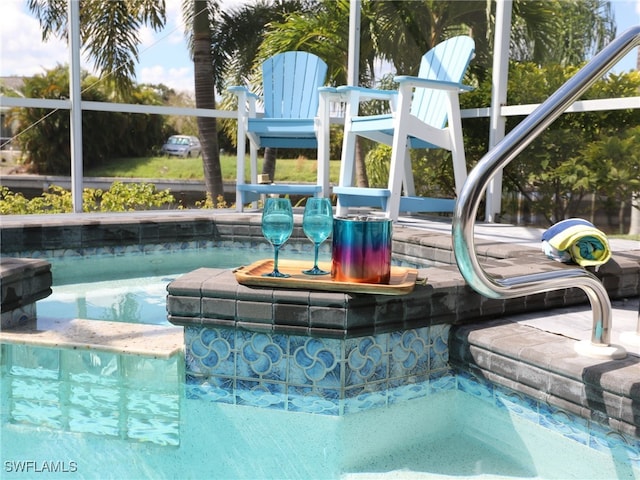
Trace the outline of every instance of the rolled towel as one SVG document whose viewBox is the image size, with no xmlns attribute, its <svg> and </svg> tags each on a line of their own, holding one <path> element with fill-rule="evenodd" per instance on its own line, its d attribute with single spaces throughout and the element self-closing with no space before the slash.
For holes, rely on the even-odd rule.
<svg viewBox="0 0 640 480">
<path fill-rule="evenodd" d="M 556 223 L 542 234 L 542 250 L 549 258 L 566 263 L 574 262 L 582 266 L 598 266 L 607 262 L 612 256 L 606 235 L 587 220 L 576 218 L 572 218 Z"/>
</svg>

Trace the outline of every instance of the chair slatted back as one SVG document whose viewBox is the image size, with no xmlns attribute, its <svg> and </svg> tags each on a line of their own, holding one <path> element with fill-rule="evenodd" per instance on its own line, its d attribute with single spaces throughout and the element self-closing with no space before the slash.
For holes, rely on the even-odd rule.
<svg viewBox="0 0 640 480">
<path fill-rule="evenodd" d="M 278 54 L 266 60 L 262 65 L 265 117 L 270 118 L 312 118 L 316 116 L 319 103 L 319 97 L 318 88 L 324 85 L 327 69 L 326 63 L 318 57 L 307 52 L 291 51 Z"/>
<path fill-rule="evenodd" d="M 426 53 L 422 58 L 418 77 L 435 80 L 460 83 L 474 54 L 475 46 L 473 39 L 467 36 L 456 36 L 440 43 Z M 417 88 L 414 94 L 411 110 L 412 114 L 424 122 L 436 128 L 445 128 L 447 120 L 447 114 L 445 97 L 447 92 L 430 89 Z"/>
</svg>

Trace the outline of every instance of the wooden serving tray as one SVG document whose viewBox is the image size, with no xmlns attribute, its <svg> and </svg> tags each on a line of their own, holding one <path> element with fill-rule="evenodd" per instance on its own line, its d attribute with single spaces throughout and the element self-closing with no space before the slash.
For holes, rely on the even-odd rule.
<svg viewBox="0 0 640 480">
<path fill-rule="evenodd" d="M 355 293 L 362 293 L 392 295 L 402 295 L 411 292 L 415 285 L 418 273 L 416 269 L 395 266 L 391 266 L 391 276 L 389 284 L 378 284 L 334 281 L 330 274 L 314 276 L 302 274 L 302 270 L 311 269 L 313 261 L 285 260 L 279 260 L 279 271 L 292 276 L 285 278 L 264 277 L 263 274 L 270 273 L 273 269 L 273 259 L 258 260 L 250 265 L 237 268 L 234 272 L 238 283 L 251 286 L 262 286 Z M 318 267 L 327 271 L 331 270 L 331 262 L 319 262 Z"/>
</svg>

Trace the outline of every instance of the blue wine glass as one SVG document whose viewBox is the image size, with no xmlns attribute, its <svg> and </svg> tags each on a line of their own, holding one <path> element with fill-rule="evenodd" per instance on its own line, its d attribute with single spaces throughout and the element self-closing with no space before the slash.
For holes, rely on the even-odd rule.
<svg viewBox="0 0 640 480">
<path fill-rule="evenodd" d="M 279 249 L 289 238 L 293 230 L 293 216 L 292 207 L 289 199 L 285 198 L 267 198 L 264 207 L 262 217 L 262 232 L 264 236 L 274 247 L 274 267 L 272 272 L 262 275 L 266 277 L 272 277 L 283 278 L 290 277 L 290 275 L 282 273 L 278 270 L 278 261 Z"/>
<path fill-rule="evenodd" d="M 333 215 L 332 206 L 328 198 L 324 198 L 310 197 L 306 203 L 303 218 L 303 230 L 305 234 L 314 244 L 315 255 L 313 268 L 301 272 L 308 275 L 325 275 L 331 272 L 323 270 L 318 267 L 318 261 L 319 245 L 323 242 L 331 235 L 333 228 Z"/>
</svg>

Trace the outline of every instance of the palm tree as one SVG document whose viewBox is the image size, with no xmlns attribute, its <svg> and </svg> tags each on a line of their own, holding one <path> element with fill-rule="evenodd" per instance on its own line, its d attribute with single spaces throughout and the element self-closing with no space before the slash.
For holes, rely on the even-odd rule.
<svg viewBox="0 0 640 480">
<path fill-rule="evenodd" d="M 159 31 L 166 22 L 164 1 L 132 0 L 83 0 L 80 4 L 82 44 L 103 78 L 110 78 L 120 96 L 125 99 L 133 84 L 140 40 L 137 32 L 145 24 Z M 215 108 L 214 73 L 211 40 L 212 25 L 217 11 L 218 0 L 183 0 L 184 18 L 191 19 L 193 27 L 191 42 L 194 54 L 194 63 L 196 106 L 200 108 Z M 224 193 L 217 140 L 217 127 L 215 118 L 199 118 L 198 125 L 203 146 L 203 163 L 207 193 L 215 200 Z M 52 34 L 64 39 L 67 35 L 67 0 L 29 0 L 28 7 L 39 21 L 45 41 Z"/>
<path fill-rule="evenodd" d="M 313 3 L 306 3 L 300 0 L 277 0 L 270 2 L 266 0 L 259 0 L 253 3 L 248 3 L 221 14 L 215 28 L 213 39 L 214 65 L 219 65 L 221 69 L 216 76 L 218 92 L 224 92 L 225 85 L 238 85 L 246 83 L 253 83 L 257 86 L 259 76 L 256 71 L 260 64 L 267 56 L 259 52 L 265 34 L 268 30 L 270 25 L 280 22 L 287 16 L 296 12 L 307 12 L 315 7 Z M 265 148 L 262 172 L 274 180 L 275 175 L 277 148 Z M 223 95 L 223 104 L 231 109 L 235 108 L 235 97 Z M 225 122 L 225 129 L 231 137 L 236 131 L 235 123 Z"/>
<path fill-rule="evenodd" d="M 211 34 L 211 22 L 217 8 L 217 3 L 211 3 L 206 0 L 193 0 L 193 42 L 194 80 L 196 108 L 211 109 L 216 109 L 214 74 L 214 65 L 212 57 Z M 224 190 L 222 173 L 220 163 L 217 130 L 217 123 L 215 117 L 198 117 L 197 122 L 202 146 L 203 166 L 206 190 L 215 204 L 219 198 L 224 197 Z"/>
<path fill-rule="evenodd" d="M 421 0 L 408 2 L 401 1 L 371 2 L 370 14 L 376 20 L 371 22 L 371 34 L 375 39 L 376 54 L 382 58 L 393 63 L 396 71 L 411 74 L 417 68 L 416 59 L 436 44 L 454 35 L 465 34 L 471 35 L 476 40 L 476 56 L 472 64 L 475 74 L 490 67 L 493 54 L 493 36 L 495 16 L 495 2 L 481 2 L 473 0 L 448 1 L 438 0 Z M 615 25 L 609 0 L 553 0 L 542 2 L 536 1 L 514 0 L 511 35 L 511 59 L 519 61 L 531 61 L 542 64 L 557 63 L 565 65 L 582 63 L 615 37 Z"/>
<path fill-rule="evenodd" d="M 140 43 L 138 31 L 143 25 L 149 25 L 156 31 L 161 29 L 166 22 L 164 1 L 154 2 L 143 0 L 119 1 L 91 0 L 83 0 L 80 4 L 81 25 L 80 25 L 82 44 L 102 77 L 110 78 L 121 95 L 128 93 L 135 77 L 135 65 L 138 59 L 138 47 Z M 38 20 L 41 26 L 43 41 L 53 36 L 66 39 L 68 34 L 67 23 L 67 0 L 28 0 L 28 7 Z"/>
<path fill-rule="evenodd" d="M 495 2 L 482 2 L 475 0 L 447 1 L 443 0 L 387 1 L 363 0 L 362 5 L 360 77 L 360 84 L 365 86 L 374 81 L 372 66 L 375 58 L 390 63 L 399 74 L 416 74 L 422 55 L 436 44 L 450 37 L 461 34 L 471 35 L 476 41 L 476 56 L 470 69 L 473 74 L 481 79 L 489 70 L 493 54 L 493 39 Z M 615 31 L 608 0 L 553 0 L 542 2 L 515 0 L 511 43 L 514 56 L 521 60 L 532 60 L 542 63 L 559 61 L 570 62 L 581 61 L 613 37 Z M 346 67 L 348 0 L 326 0 L 319 3 L 317 14 L 313 16 L 291 15 L 281 24 L 274 24 L 266 36 L 262 51 L 269 54 L 291 48 L 305 49 L 318 54 L 330 64 L 330 71 L 337 72 Z M 358 172 L 365 171 L 362 157 L 356 160 Z M 358 185 L 366 186 L 366 174 L 358 177 Z M 573 36 L 566 40 L 568 30 L 573 31 Z"/>
</svg>

